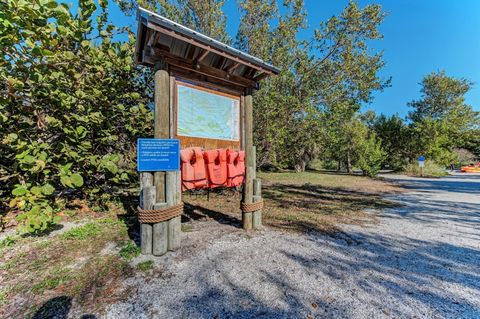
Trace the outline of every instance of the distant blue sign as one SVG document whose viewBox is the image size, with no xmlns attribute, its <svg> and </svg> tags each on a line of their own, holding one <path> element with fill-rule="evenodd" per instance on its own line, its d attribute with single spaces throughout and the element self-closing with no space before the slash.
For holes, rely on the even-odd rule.
<svg viewBox="0 0 480 319">
<path fill-rule="evenodd" d="M 419 156 L 418 161 L 425 161 L 425 157 L 423 156 Z"/>
<path fill-rule="evenodd" d="M 137 171 L 176 171 L 180 169 L 180 160 L 179 156 L 180 152 L 180 145 L 179 140 L 173 139 L 140 138 L 137 141 Z"/>
</svg>

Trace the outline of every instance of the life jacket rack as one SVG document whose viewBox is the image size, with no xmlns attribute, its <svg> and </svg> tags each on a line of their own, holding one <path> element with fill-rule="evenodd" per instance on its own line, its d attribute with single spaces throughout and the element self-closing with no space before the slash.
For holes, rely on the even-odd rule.
<svg viewBox="0 0 480 319">
<path fill-rule="evenodd" d="M 204 150 L 198 147 L 192 147 L 181 150 L 180 154 L 181 166 L 182 191 L 198 189 L 211 189 L 219 187 L 235 187 L 242 186 L 245 181 L 245 152 L 241 150 L 220 149 Z"/>
</svg>

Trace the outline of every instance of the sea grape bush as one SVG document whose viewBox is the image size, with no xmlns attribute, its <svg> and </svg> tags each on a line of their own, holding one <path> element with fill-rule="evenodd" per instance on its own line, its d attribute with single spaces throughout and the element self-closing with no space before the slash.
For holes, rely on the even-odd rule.
<svg viewBox="0 0 480 319">
<path fill-rule="evenodd" d="M 136 137 L 152 135 L 152 114 L 146 103 L 152 99 L 148 83 L 150 76 L 147 69 L 138 69 L 133 63 L 134 37 L 128 30 L 118 29 L 108 23 L 106 0 L 100 0 L 97 5 L 93 0 L 80 0 L 77 13 L 73 14 L 68 5 L 51 0 L 24 1 L 20 0 L 5 0 L 0 3 L 0 119 L 0 193 L 2 218 L 7 214 L 16 215 L 22 232 L 40 232 L 56 221 L 57 199 L 71 195 L 84 198 L 100 198 L 102 194 L 112 194 L 117 188 L 129 186 L 135 181 L 134 150 Z M 116 34 L 128 35 L 128 42 L 114 41 Z"/>
</svg>

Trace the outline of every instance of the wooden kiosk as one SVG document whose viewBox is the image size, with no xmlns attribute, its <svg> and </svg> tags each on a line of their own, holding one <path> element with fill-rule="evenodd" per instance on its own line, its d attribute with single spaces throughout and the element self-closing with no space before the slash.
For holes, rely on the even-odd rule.
<svg viewBox="0 0 480 319">
<path fill-rule="evenodd" d="M 263 61 L 147 10 L 139 7 L 136 49 L 136 62 L 154 68 L 155 89 L 154 94 L 154 116 L 155 120 L 154 137 L 165 139 L 179 139 L 181 148 L 193 146 L 208 150 L 217 148 L 245 150 L 245 180 L 241 204 L 243 229 L 257 229 L 261 224 L 261 182 L 256 178 L 255 149 L 253 145 L 252 91 L 258 89 L 259 81 L 269 76 L 278 74 L 280 70 Z M 141 226 L 141 239 L 142 253 L 160 255 L 179 248 L 181 231 L 180 218 L 183 208 L 181 197 L 181 174 L 177 171 L 172 172 L 142 172 L 140 179 L 141 197 L 139 215 Z M 195 119 L 188 118 L 189 113 L 185 105 L 194 104 L 195 94 L 203 94 L 214 102 L 211 106 L 218 108 L 225 98 L 231 108 L 226 115 L 232 114 L 227 133 L 220 133 L 220 137 L 207 134 L 196 134 L 190 127 L 202 127 L 202 116 Z M 207 117 L 220 118 L 221 111 L 204 112 Z"/>
</svg>

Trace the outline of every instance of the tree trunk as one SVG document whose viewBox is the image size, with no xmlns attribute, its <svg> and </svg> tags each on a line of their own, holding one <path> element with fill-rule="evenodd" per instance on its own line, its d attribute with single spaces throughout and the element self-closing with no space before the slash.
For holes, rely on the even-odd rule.
<svg viewBox="0 0 480 319">
<path fill-rule="evenodd" d="M 347 161 L 347 171 L 348 173 L 352 173 L 352 169 L 351 162 L 350 154 L 348 151 L 346 157 Z"/>
</svg>

